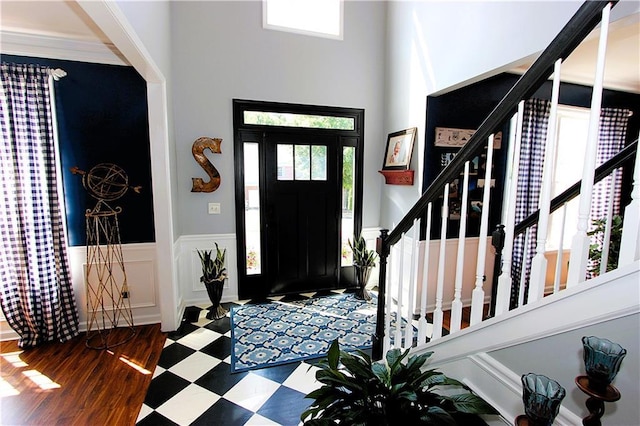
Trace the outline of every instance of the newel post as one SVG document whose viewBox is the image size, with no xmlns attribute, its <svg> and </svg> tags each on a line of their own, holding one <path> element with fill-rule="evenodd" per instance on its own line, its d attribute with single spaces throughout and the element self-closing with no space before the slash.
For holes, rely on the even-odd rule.
<svg viewBox="0 0 640 426">
<path fill-rule="evenodd" d="M 493 275 L 491 291 L 491 297 L 489 317 L 494 317 L 496 312 L 496 306 L 498 291 L 499 279 L 502 272 L 502 252 L 505 245 L 505 236 L 504 225 L 498 224 L 492 234 L 492 244 L 495 249 L 495 253 Z"/>
<path fill-rule="evenodd" d="M 379 271 L 378 294 L 377 305 L 376 328 L 375 333 L 372 337 L 372 356 L 375 361 L 381 360 L 383 356 L 383 348 L 385 316 L 386 296 L 386 277 L 387 259 L 390 252 L 390 248 L 387 241 L 389 231 L 386 229 L 382 229 L 379 236 L 376 241 L 376 248 L 379 258 Z"/>
</svg>

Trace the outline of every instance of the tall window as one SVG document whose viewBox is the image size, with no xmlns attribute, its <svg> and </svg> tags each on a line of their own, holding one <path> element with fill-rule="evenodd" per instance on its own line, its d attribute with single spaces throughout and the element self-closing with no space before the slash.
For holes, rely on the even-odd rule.
<svg viewBox="0 0 640 426">
<path fill-rule="evenodd" d="M 589 119 L 589 110 L 585 109 L 560 105 L 558 109 L 557 122 L 557 139 L 556 162 L 552 187 L 552 198 L 558 195 L 575 183 L 581 180 L 584 165 L 582 160 L 585 156 Z M 546 246 L 547 250 L 559 250 L 561 238 L 564 250 L 570 248 L 572 237 L 576 231 L 579 202 L 579 196 L 567 203 L 566 210 L 566 219 L 563 236 L 561 232 L 564 211 L 561 209 L 553 213 L 550 218 Z"/>
</svg>

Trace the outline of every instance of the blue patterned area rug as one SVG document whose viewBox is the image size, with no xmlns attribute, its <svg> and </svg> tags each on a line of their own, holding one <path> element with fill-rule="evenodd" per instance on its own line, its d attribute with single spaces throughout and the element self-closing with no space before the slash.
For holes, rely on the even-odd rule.
<svg viewBox="0 0 640 426">
<path fill-rule="evenodd" d="M 288 302 L 275 301 L 268 303 L 233 307 L 231 313 L 231 333 L 232 343 L 231 366 L 232 372 L 236 372 L 313 358 L 326 356 L 331 342 L 337 338 L 342 350 L 366 349 L 372 346 L 372 335 L 375 329 L 377 303 L 375 296 L 368 302 L 357 299 L 351 292 Z"/>
</svg>

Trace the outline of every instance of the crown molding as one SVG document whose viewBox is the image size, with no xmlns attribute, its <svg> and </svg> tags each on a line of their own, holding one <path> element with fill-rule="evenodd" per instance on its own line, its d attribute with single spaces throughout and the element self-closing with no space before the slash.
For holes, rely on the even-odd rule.
<svg viewBox="0 0 640 426">
<path fill-rule="evenodd" d="M 6 31 L 0 31 L 0 53 L 5 54 L 74 61 L 115 65 L 130 65 L 122 56 L 113 45 L 99 42 L 88 41 L 49 36 Z"/>
</svg>

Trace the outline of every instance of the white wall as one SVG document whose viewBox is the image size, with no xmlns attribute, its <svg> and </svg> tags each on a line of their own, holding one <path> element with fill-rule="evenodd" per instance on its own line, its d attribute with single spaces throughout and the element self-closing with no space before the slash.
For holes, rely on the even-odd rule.
<svg viewBox="0 0 640 426">
<path fill-rule="evenodd" d="M 161 72 L 166 82 L 170 82 L 172 78 L 171 73 L 172 64 L 170 20 L 170 2 L 162 1 L 146 1 L 142 2 L 117 0 L 117 4 L 120 9 L 148 51 L 150 56 Z M 169 161 L 169 167 L 172 176 L 176 176 L 175 139 L 173 135 L 173 107 L 171 88 L 171 84 L 166 84 L 164 88 L 166 92 L 167 100 L 166 105 Z M 173 238 L 177 240 L 177 203 L 173 202 L 172 207 L 172 219 L 174 234 Z M 172 178 L 169 190 L 172 197 L 177 193 L 177 180 Z"/>
<path fill-rule="evenodd" d="M 400 187 L 388 185 L 383 187 L 381 209 L 381 227 L 390 227 L 401 219 L 421 193 L 426 105 L 426 97 L 440 91 L 453 89 L 506 69 L 523 59 L 544 49 L 577 9 L 581 2 L 572 1 L 560 2 L 534 2 L 528 1 L 486 2 L 401 1 L 388 3 L 385 134 L 411 126 L 417 126 L 419 131 L 418 143 L 412 164 L 421 180 L 413 187 Z"/>
<path fill-rule="evenodd" d="M 364 227 L 377 225 L 379 221 L 379 195 L 382 176 L 376 172 L 381 167 L 384 139 L 382 128 L 384 105 L 383 99 L 385 16 L 386 6 L 385 2 L 345 2 L 344 40 L 340 41 L 262 29 L 262 3 L 258 1 L 171 2 L 172 65 L 176 143 L 179 226 L 179 235 L 216 234 L 235 233 L 232 98 L 360 108 L 365 108 Z M 221 175 L 221 186 L 214 193 L 191 193 L 191 177 L 207 177 L 191 155 L 191 145 L 200 136 L 222 137 L 221 154 L 209 155 Z M 209 201 L 221 203 L 221 214 L 213 216 L 206 213 Z"/>
</svg>

